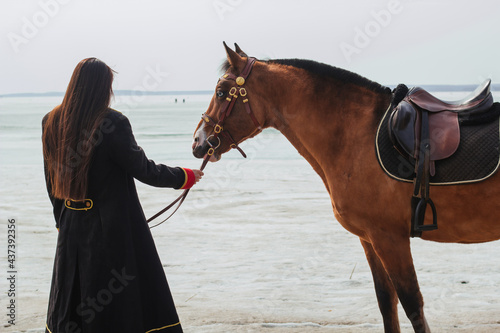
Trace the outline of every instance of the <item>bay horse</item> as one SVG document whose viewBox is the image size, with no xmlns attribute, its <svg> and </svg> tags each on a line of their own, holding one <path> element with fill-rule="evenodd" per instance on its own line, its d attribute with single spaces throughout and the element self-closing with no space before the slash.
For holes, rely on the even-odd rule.
<svg viewBox="0 0 500 333">
<path fill-rule="evenodd" d="M 330 196 L 335 218 L 348 231 L 359 237 L 371 269 L 378 303 L 383 319 L 385 332 L 400 332 L 397 305 L 399 299 L 415 332 L 428 333 L 430 329 L 424 315 L 423 302 L 410 250 L 410 211 L 409 204 L 413 184 L 398 181 L 386 176 L 377 160 L 374 143 L 378 124 L 391 103 L 392 93 L 390 89 L 349 71 L 312 61 L 295 59 L 259 61 L 247 56 L 238 46 L 233 50 L 224 43 L 227 59 L 223 66 L 226 73 L 218 81 L 213 97 L 194 134 L 193 153 L 196 158 L 209 157 L 212 162 L 219 160 L 223 154 L 240 143 L 259 134 L 265 128 L 274 128 L 281 132 L 310 164 L 323 181 Z M 485 181 L 466 185 L 432 186 L 433 202 L 440 214 L 440 224 L 438 230 L 423 232 L 422 239 L 440 242 L 471 243 L 487 242 L 500 239 L 500 173 L 495 174 Z M 250 59 L 254 60 L 249 70 Z"/>
</svg>

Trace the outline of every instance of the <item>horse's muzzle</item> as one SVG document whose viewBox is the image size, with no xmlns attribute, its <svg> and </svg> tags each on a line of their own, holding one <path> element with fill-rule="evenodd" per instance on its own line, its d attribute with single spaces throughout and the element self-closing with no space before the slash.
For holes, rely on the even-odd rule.
<svg viewBox="0 0 500 333">
<path fill-rule="evenodd" d="M 198 143 L 196 139 L 195 137 L 192 147 L 192 152 L 195 158 L 203 158 L 208 151 L 209 147 L 210 148 L 208 144 L 206 143 Z"/>
<path fill-rule="evenodd" d="M 211 147 L 207 144 L 196 146 L 196 143 L 193 143 L 193 148 L 192 150 L 194 157 L 199 158 L 204 158 L 210 148 Z M 216 152 L 215 152 L 211 155 L 210 160 L 210 162 L 215 162 L 221 159 L 221 156 Z"/>
<path fill-rule="evenodd" d="M 217 152 L 216 150 L 220 143 L 219 139 L 217 139 L 212 136 L 207 139 L 205 134 L 203 130 L 198 130 L 195 134 L 193 141 L 192 147 L 192 151 L 193 155 L 197 158 L 204 158 L 207 153 L 208 153 L 210 148 L 215 148 L 211 150 L 213 152 L 210 159 L 211 163 L 220 160 L 221 156 Z"/>
</svg>

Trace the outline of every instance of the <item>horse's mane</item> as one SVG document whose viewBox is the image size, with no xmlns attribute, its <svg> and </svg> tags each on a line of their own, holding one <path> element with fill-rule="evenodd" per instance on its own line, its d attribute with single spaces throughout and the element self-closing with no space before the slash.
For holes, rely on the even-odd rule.
<svg viewBox="0 0 500 333">
<path fill-rule="evenodd" d="M 353 72 L 326 64 L 311 60 L 301 59 L 272 59 L 267 61 L 259 60 L 259 61 L 271 64 L 278 64 L 303 69 L 314 75 L 333 78 L 345 83 L 351 83 L 371 90 L 376 92 L 385 93 L 389 93 L 391 92 L 390 88 L 379 84 Z M 226 59 L 223 63 L 220 68 L 222 72 L 226 72 L 230 68 L 230 64 Z"/>
<path fill-rule="evenodd" d="M 333 78 L 345 83 L 351 83 L 371 90 L 376 92 L 385 93 L 390 93 L 390 88 L 383 86 L 360 75 L 341 68 L 336 67 L 326 64 L 310 60 L 298 59 L 275 59 L 266 61 L 268 63 L 278 64 L 303 69 L 314 75 Z"/>
</svg>

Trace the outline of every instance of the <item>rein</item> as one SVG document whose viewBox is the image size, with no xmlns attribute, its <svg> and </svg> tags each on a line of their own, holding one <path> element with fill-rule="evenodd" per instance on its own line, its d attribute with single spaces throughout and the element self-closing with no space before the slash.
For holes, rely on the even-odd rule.
<svg viewBox="0 0 500 333">
<path fill-rule="evenodd" d="M 239 76 L 226 72 L 221 79 L 225 79 L 235 81 L 235 85 L 230 89 L 229 94 L 221 108 L 220 116 L 218 122 L 205 113 L 202 116 L 202 120 L 213 127 L 213 133 L 204 141 L 210 146 L 203 160 L 200 170 L 204 170 L 211 157 L 219 147 L 221 143 L 220 136 L 230 142 L 230 147 L 238 150 L 245 159 L 247 157 L 243 150 L 240 148 L 228 131 L 223 128 L 224 123 L 231 113 L 238 97 L 242 96 L 244 106 L 247 113 L 251 118 L 254 124 L 258 130 L 262 130 L 261 126 L 250 107 L 246 90 L 243 86 L 251 71 L 257 58 L 249 57 L 243 70 Z M 145 222 L 149 223 L 164 213 L 177 204 L 177 206 L 171 214 L 162 221 L 150 227 L 150 229 L 162 224 L 175 214 L 182 204 L 189 193 L 190 189 L 185 189 L 182 194 L 167 206 L 151 217 Z M 216 146 L 208 140 L 213 137 L 219 141 Z"/>
<path fill-rule="evenodd" d="M 176 204 L 178 203 L 177 207 L 174 210 L 169 216 L 160 222 L 154 225 L 150 226 L 150 230 L 151 229 L 167 221 L 171 217 L 175 214 L 182 204 L 187 196 L 190 190 L 190 188 L 183 190 L 182 194 L 167 206 L 145 221 L 149 223 L 167 211 L 171 208 Z M 200 168 L 201 171 L 203 171 L 207 164 L 211 156 L 207 155 L 204 158 L 204 159 Z"/>
</svg>

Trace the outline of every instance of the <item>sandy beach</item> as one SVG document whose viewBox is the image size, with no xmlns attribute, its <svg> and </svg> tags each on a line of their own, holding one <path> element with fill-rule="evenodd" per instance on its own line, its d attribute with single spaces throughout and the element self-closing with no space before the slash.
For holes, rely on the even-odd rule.
<svg viewBox="0 0 500 333">
<path fill-rule="evenodd" d="M 187 202 L 171 220 L 152 230 L 185 331 L 198 333 L 227 332 L 382 332 L 383 328 L 374 293 L 370 271 L 357 238 L 346 231 L 334 220 L 328 197 L 319 178 L 304 160 L 275 161 L 224 159 L 217 164 L 209 165 L 205 179 L 190 195 Z M 499 242 L 475 245 L 442 244 L 413 240 L 412 245 L 417 273 L 426 304 L 426 313 L 429 323 L 435 332 L 500 332 L 500 267 L 497 258 Z M 42 332 L 44 321 L 57 231 L 53 227 L 47 198 L 40 191 L 40 199 L 27 210 L 21 210 L 13 203 L 3 207 L 10 218 L 16 218 L 18 225 L 18 307 L 16 325 L 7 327 L 4 320 L 2 332 Z M 177 192 L 138 185 L 143 205 L 148 216 L 175 196 Z M 412 332 L 404 313 L 400 308 L 402 332 Z M 37 184 L 19 184 L 27 193 L 33 188 L 43 188 L 40 180 Z M 31 170 L 30 179 L 43 179 L 39 170 Z M 6 294 L 2 293 L 2 306 L 6 301 Z M 5 291 L 5 278 L 0 288 Z M 5 248 L 5 236 L 0 245 Z"/>
</svg>

